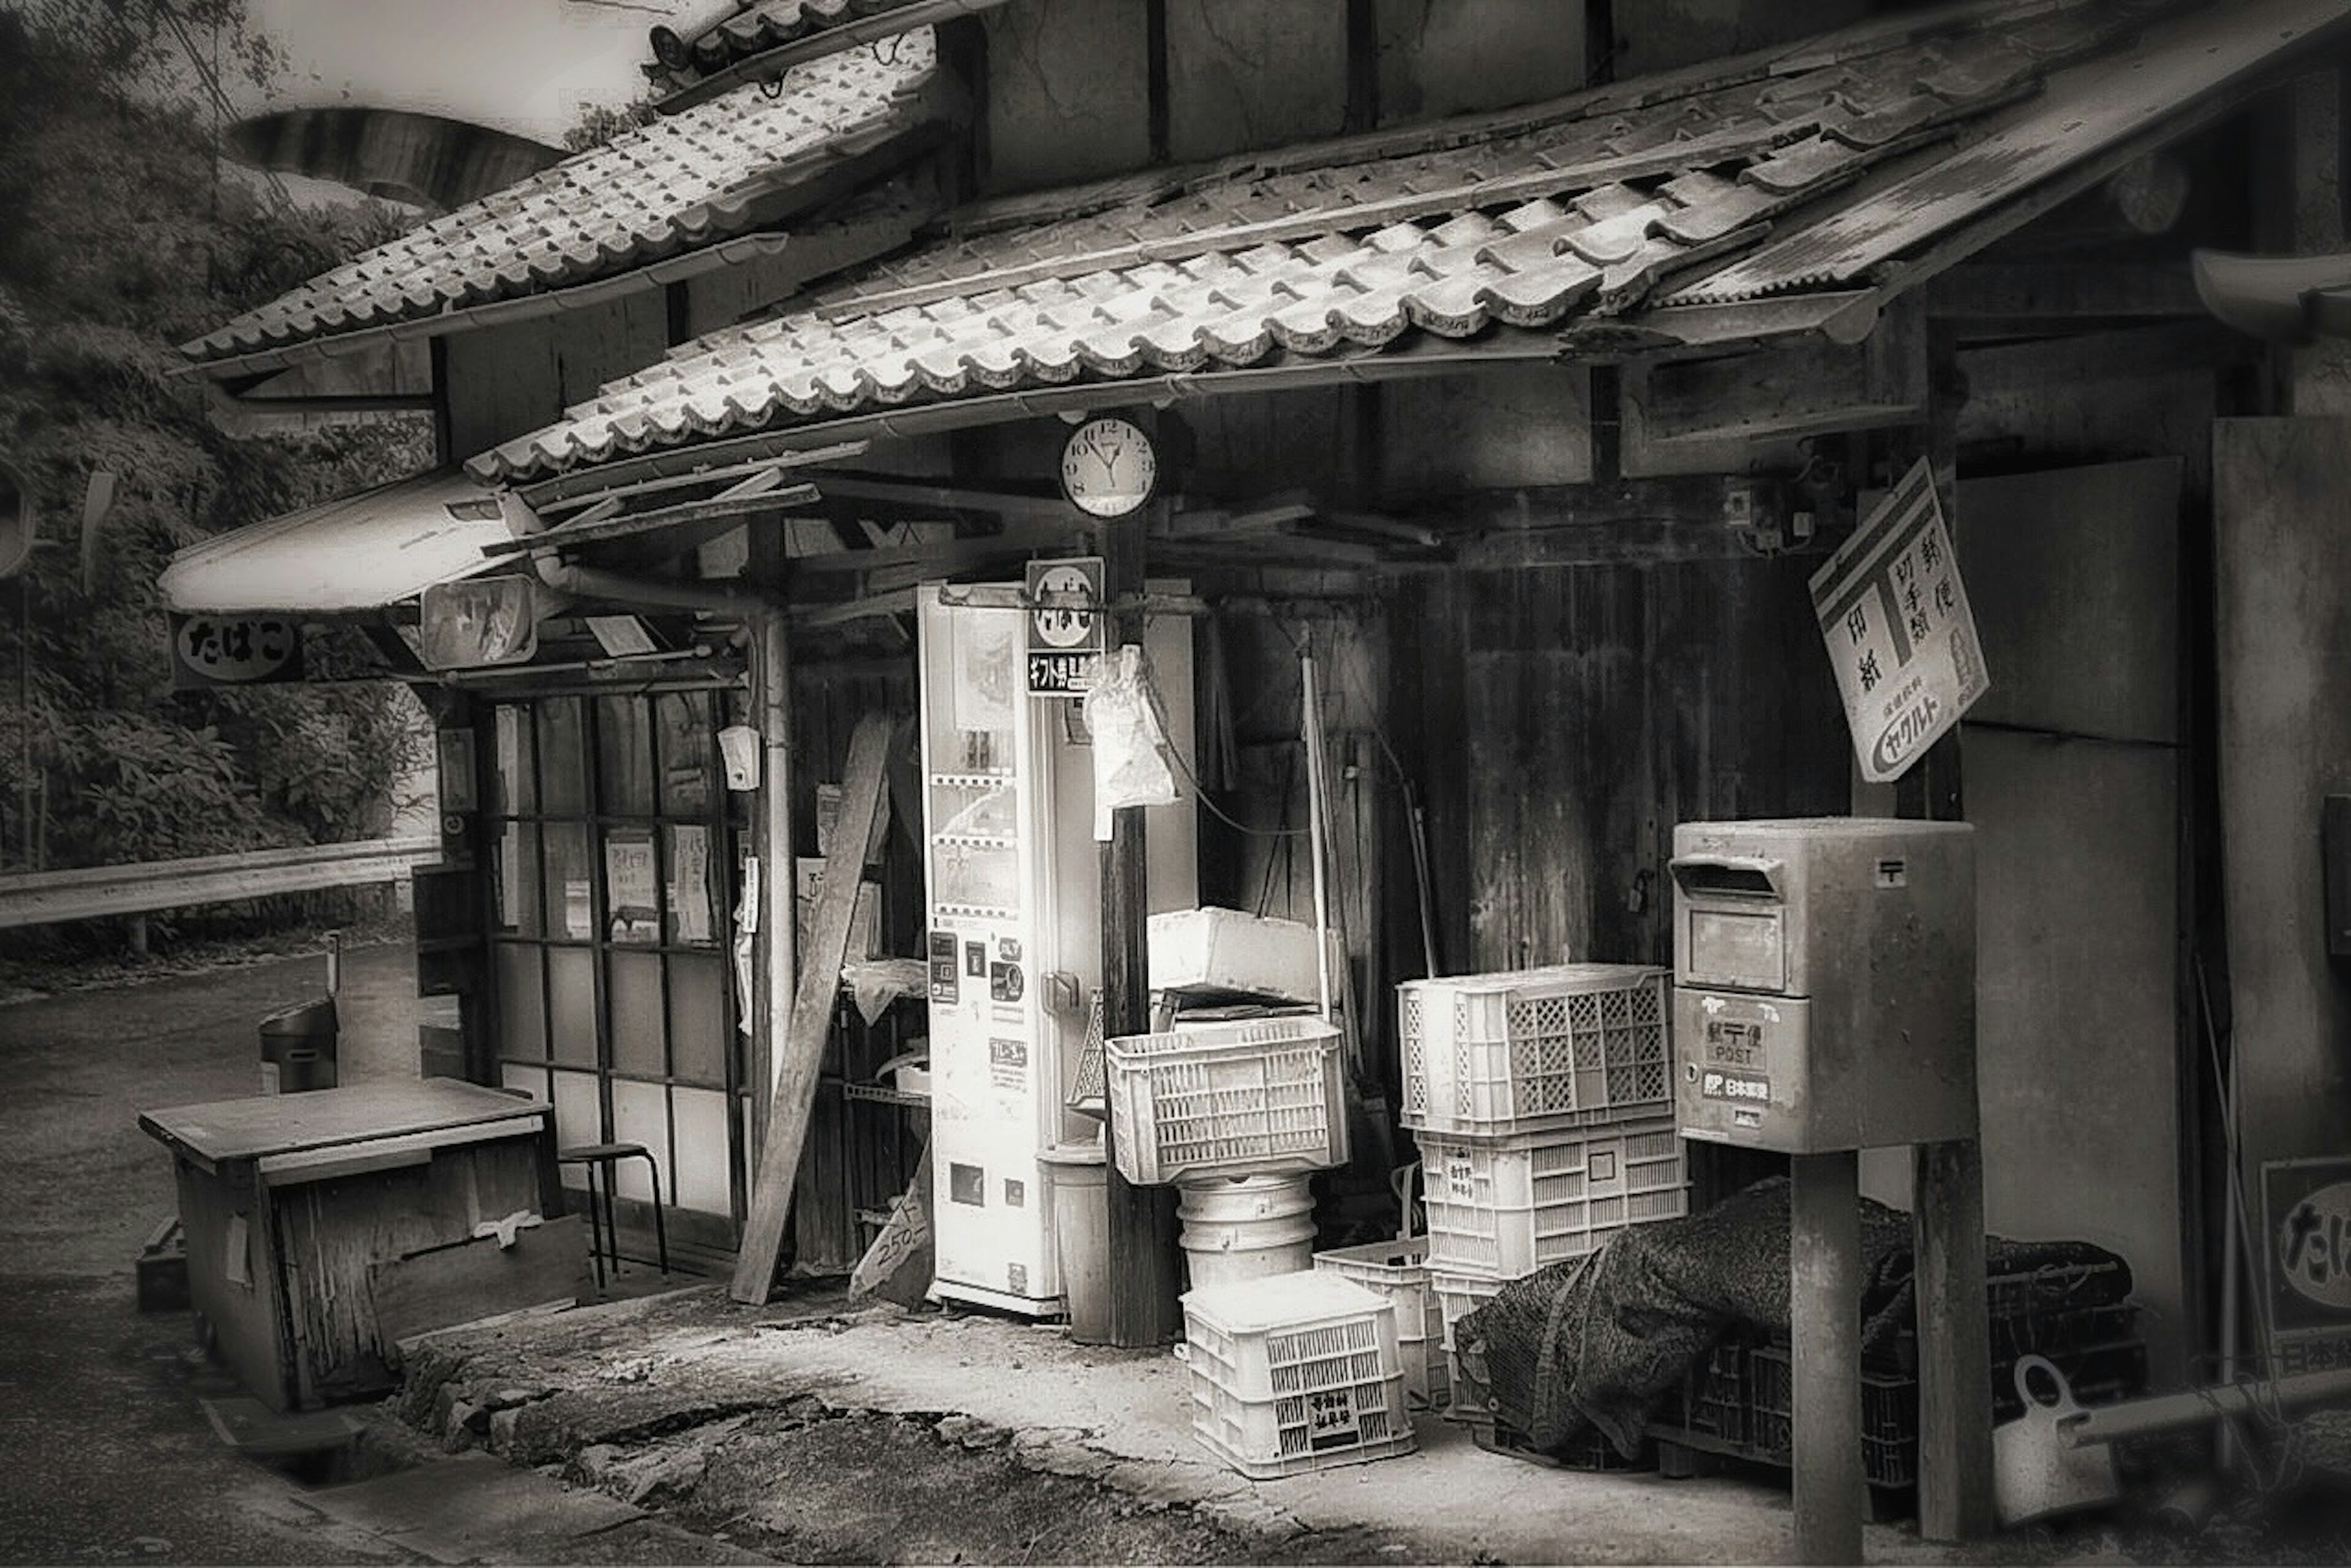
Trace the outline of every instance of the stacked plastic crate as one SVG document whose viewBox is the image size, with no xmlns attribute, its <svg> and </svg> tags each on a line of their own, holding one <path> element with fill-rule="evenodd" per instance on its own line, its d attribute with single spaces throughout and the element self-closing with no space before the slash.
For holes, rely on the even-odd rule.
<svg viewBox="0 0 2351 1568">
<path fill-rule="evenodd" d="M 1667 970 L 1645 966 L 1577 964 L 1405 983 L 1398 988 L 1405 1124 L 1415 1130 L 1423 1163 L 1430 1284 L 1439 1304 L 1447 1353 L 1461 1319 L 1517 1278 L 1593 1251 L 1626 1226 L 1681 1217 L 1688 1206 L 1686 1166 L 1673 1115 Z M 1465 1382 L 1457 1361 L 1448 1418 L 1490 1427 L 1491 1408 L 1459 1395 Z"/>
</svg>

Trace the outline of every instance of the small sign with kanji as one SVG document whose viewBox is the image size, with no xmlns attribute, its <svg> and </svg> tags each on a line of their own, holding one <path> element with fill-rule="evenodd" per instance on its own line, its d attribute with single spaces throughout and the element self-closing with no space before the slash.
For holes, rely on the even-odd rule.
<svg viewBox="0 0 2351 1568">
<path fill-rule="evenodd" d="M 1028 643 L 1029 690 L 1032 695 L 1068 697 L 1081 696 L 1092 685 L 1096 664 L 1104 649 L 1103 564 L 1099 556 L 1030 561 L 1026 571 L 1026 599 L 1030 611 Z"/>
<path fill-rule="evenodd" d="M 1873 784 L 1897 779 L 1933 742 L 1950 730 L 1989 686 L 1972 617 L 1929 466 L 1921 459 L 1811 580 L 1812 597 L 1839 685 L 1863 776 Z"/>
</svg>

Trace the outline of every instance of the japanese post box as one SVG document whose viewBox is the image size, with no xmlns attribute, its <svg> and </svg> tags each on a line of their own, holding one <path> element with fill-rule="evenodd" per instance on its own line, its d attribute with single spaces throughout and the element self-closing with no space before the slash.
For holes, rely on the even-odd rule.
<svg viewBox="0 0 2351 1568">
<path fill-rule="evenodd" d="M 1683 1136 L 1801 1155 L 1975 1136 L 1978 1123 L 1974 1061 L 1975 913 L 1972 828 L 1963 823 L 1836 818 L 1682 823 L 1674 834 L 1677 1118 Z"/>
</svg>

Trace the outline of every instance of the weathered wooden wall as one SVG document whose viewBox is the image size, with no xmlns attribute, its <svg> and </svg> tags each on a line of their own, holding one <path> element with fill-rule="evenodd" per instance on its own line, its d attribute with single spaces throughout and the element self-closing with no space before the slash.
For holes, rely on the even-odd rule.
<svg viewBox="0 0 2351 1568">
<path fill-rule="evenodd" d="M 2351 1140 L 2351 966 L 2329 958 L 2320 830 L 2323 798 L 2351 791 L 2351 570 L 2346 570 L 2344 508 L 2351 491 L 2351 419 L 2306 417 L 2224 420 L 2217 428 L 2216 464 L 2221 816 L 2227 861 L 2228 936 L 2247 1191 L 2257 1197 L 2262 1161 L 2343 1154 Z"/>
<path fill-rule="evenodd" d="M 659 361 L 671 340 L 665 293 L 651 287 L 598 305 L 455 335 L 445 340 L 444 373 L 451 454 L 461 459 L 553 422 L 567 406 L 591 398 L 601 385 Z"/>
<path fill-rule="evenodd" d="M 1361 130 L 1546 99 L 1580 89 L 1587 77 L 1582 8 L 1554 0 L 1384 0 L 1362 14 L 1363 32 L 1351 37 L 1348 0 L 1165 0 L 1165 158 L 1179 164 Z M 983 187 L 992 194 L 1034 190 L 1132 171 L 1151 162 L 1152 43 L 1145 5 L 1127 0 L 1040 0 L 987 13 L 984 19 L 987 89 Z"/>
</svg>

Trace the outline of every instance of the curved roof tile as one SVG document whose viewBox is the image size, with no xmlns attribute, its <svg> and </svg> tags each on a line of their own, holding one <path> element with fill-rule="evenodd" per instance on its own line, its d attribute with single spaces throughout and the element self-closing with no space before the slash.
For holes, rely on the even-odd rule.
<svg viewBox="0 0 2351 1568">
<path fill-rule="evenodd" d="M 756 226 L 761 199 L 786 191 L 821 168 L 927 118 L 923 91 L 935 71 L 935 47 L 929 29 L 916 29 L 885 50 L 858 49 L 794 68 L 774 98 L 749 85 L 676 115 L 630 131 L 480 199 L 442 214 L 183 346 L 190 359 L 210 361 L 580 284 L 690 250 Z"/>
</svg>

